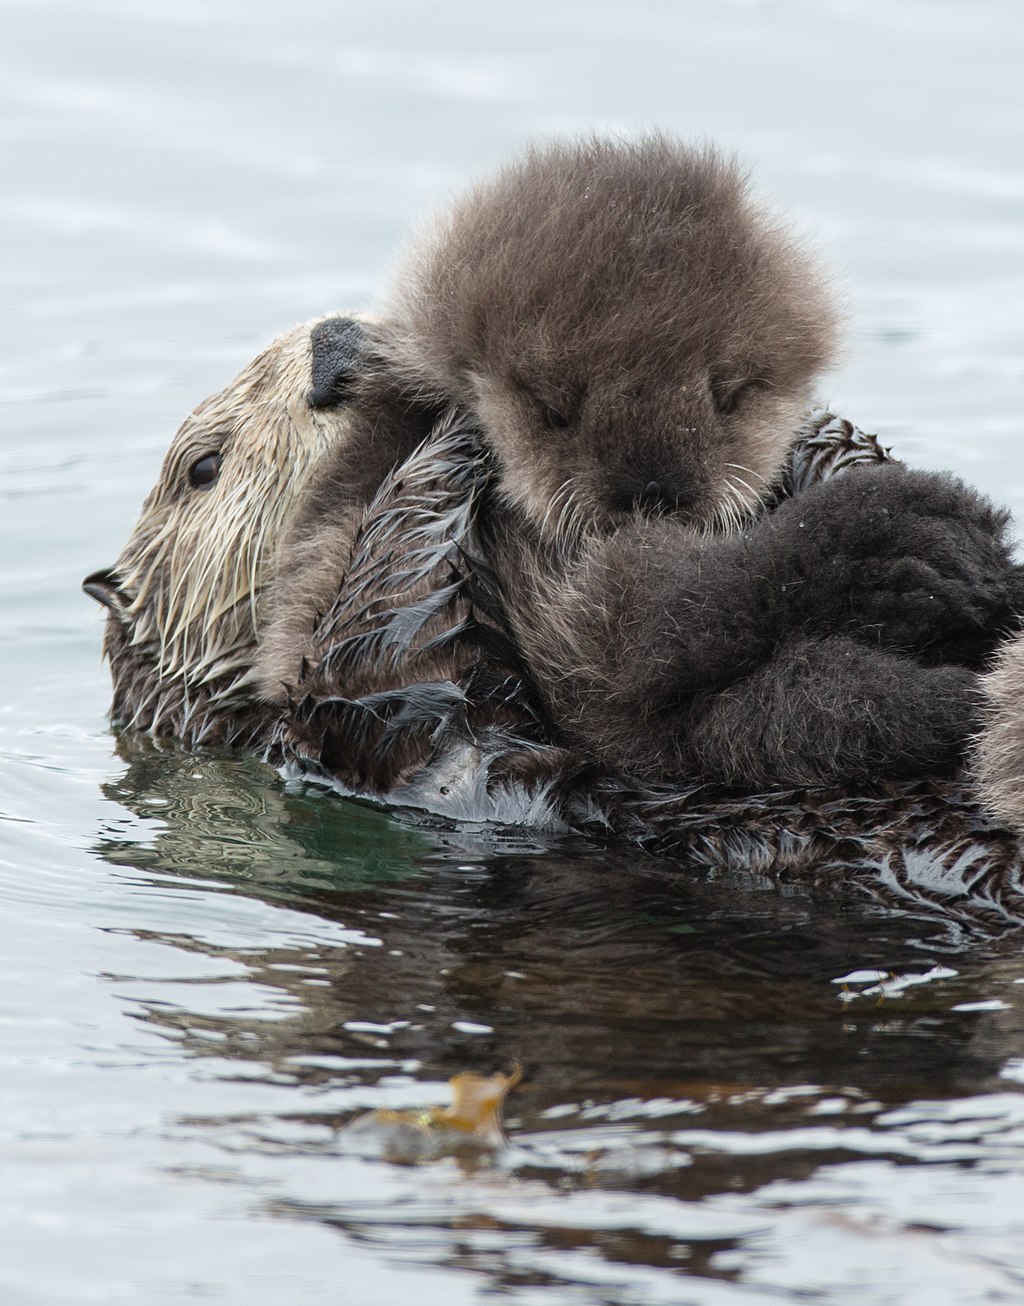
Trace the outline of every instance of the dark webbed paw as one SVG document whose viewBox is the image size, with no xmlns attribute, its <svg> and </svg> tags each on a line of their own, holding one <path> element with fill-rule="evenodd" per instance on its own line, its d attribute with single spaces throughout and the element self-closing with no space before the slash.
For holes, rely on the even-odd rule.
<svg viewBox="0 0 1024 1306">
<path fill-rule="evenodd" d="M 845 633 L 885 648 L 911 653 L 932 662 L 956 662 L 977 666 L 1012 620 L 1024 588 L 1008 540 L 1009 514 L 949 474 L 918 472 L 893 464 L 849 474 L 811 489 L 795 501 L 783 504 L 771 520 L 778 585 L 786 587 L 786 602 L 806 630 L 823 633 Z"/>
</svg>

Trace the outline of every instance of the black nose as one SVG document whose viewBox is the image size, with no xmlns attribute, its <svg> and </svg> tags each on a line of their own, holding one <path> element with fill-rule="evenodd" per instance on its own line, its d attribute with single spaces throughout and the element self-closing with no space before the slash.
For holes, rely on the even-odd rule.
<svg viewBox="0 0 1024 1306">
<path fill-rule="evenodd" d="M 81 584 L 84 592 L 112 611 L 116 609 L 121 598 L 120 589 L 117 578 L 112 569 L 100 569 L 86 577 Z"/>
</svg>

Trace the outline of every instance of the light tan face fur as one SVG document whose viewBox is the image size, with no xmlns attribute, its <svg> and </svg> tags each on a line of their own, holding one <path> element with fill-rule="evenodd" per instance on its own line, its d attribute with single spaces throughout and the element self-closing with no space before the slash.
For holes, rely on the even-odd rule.
<svg viewBox="0 0 1024 1306">
<path fill-rule="evenodd" d="M 980 686 L 983 696 L 983 728 L 974 741 L 971 758 L 971 769 L 976 795 L 984 809 L 1012 829 L 1024 835 L 1024 633 L 1019 633 L 1002 645 L 992 669 L 981 679 Z"/>
<path fill-rule="evenodd" d="M 274 573 L 276 552 L 290 515 L 318 459 L 346 438 L 349 422 L 344 409 L 312 409 L 307 402 L 311 370 L 310 322 L 283 334 L 224 389 L 198 406 L 177 432 L 131 536 L 110 573 L 117 585 L 103 600 L 111 610 L 106 641 L 115 681 L 114 718 L 152 732 L 201 739 L 201 720 L 217 710 L 234 711 L 257 697 L 254 666 L 264 593 Z M 206 486 L 193 485 L 192 468 L 214 455 L 222 459 L 218 475 Z"/>
</svg>

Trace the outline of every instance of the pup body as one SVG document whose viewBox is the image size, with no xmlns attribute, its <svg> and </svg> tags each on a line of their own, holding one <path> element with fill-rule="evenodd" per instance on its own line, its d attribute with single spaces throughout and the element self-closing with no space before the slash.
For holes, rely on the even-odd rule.
<svg viewBox="0 0 1024 1306">
<path fill-rule="evenodd" d="M 746 788 L 841 784 L 952 773 L 979 719 L 978 671 L 1024 602 L 1024 584 L 1009 547 L 1007 516 L 954 478 L 888 466 L 852 470 L 842 477 L 810 488 L 737 534 L 700 539 L 671 519 L 638 522 L 591 543 L 569 568 L 555 568 L 508 537 L 499 543 L 501 575 L 514 577 L 509 606 L 517 638 L 568 745 L 638 775 L 708 780 Z"/>
<path fill-rule="evenodd" d="M 538 148 L 466 197 L 412 249 L 381 323 L 371 328 L 366 371 L 355 387 L 353 436 L 328 466 L 296 521 L 294 540 L 330 537 L 329 554 L 343 552 L 385 466 L 405 459 L 449 408 L 476 429 L 495 467 L 484 534 L 505 590 L 508 619 L 565 741 L 586 754 L 646 774 L 759 786 L 860 781 L 949 770 L 977 721 L 974 671 L 1012 617 L 1022 586 L 1012 570 L 1005 516 L 953 480 L 892 468 L 807 492 L 798 511 L 773 506 L 813 382 L 832 355 L 837 318 L 814 262 L 749 199 L 742 177 L 716 154 L 652 136 L 632 144 L 593 140 Z M 267 690 L 295 678 L 306 612 L 283 588 L 265 660 Z M 325 575 L 316 607 L 331 602 L 331 578 Z"/>
</svg>

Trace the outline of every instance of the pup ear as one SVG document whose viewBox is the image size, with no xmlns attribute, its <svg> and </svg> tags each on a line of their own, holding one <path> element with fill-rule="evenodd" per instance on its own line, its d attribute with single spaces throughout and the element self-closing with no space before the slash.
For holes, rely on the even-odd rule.
<svg viewBox="0 0 1024 1306">
<path fill-rule="evenodd" d="M 366 337 L 363 326 L 353 318 L 337 317 L 326 319 L 315 326 L 310 333 L 312 347 L 311 390 L 306 398 L 312 408 L 330 407 L 344 403 L 351 398 L 356 377 L 362 366 Z"/>
</svg>

